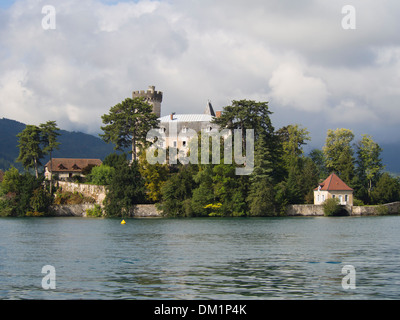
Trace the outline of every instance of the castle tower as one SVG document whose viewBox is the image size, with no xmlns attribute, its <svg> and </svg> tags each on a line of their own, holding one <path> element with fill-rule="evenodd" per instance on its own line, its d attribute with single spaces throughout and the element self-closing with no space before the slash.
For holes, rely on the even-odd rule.
<svg viewBox="0 0 400 320">
<path fill-rule="evenodd" d="M 144 97 L 146 102 L 152 105 L 153 109 L 153 113 L 155 113 L 159 118 L 161 115 L 161 105 L 163 93 L 160 91 L 155 91 L 155 86 L 149 86 L 148 90 L 146 91 L 143 90 L 139 91 L 134 91 L 132 95 L 133 98 L 142 97 Z"/>
</svg>

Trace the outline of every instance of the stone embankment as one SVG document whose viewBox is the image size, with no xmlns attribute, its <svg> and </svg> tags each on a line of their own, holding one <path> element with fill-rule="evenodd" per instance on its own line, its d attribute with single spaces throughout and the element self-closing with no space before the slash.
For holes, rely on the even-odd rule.
<svg viewBox="0 0 400 320">
<path fill-rule="evenodd" d="M 344 206 L 344 208 L 350 216 L 367 216 L 372 215 L 395 214 L 400 214 L 400 202 L 395 202 L 386 204 L 374 206 Z M 324 216 L 324 211 L 322 205 L 317 205 L 309 204 L 307 205 L 291 205 L 287 207 L 286 216 Z"/>
<path fill-rule="evenodd" d="M 75 205 L 54 205 L 51 207 L 51 211 L 54 216 L 63 217 L 87 217 L 87 210 L 93 209 L 95 206 L 95 204 L 77 204 Z M 140 204 L 136 206 L 131 214 L 131 217 L 143 218 L 158 217 L 162 216 L 155 206 L 151 204 Z"/>
<path fill-rule="evenodd" d="M 104 186 L 87 184 L 82 184 L 62 181 L 58 181 L 57 184 L 62 190 L 62 192 L 72 192 L 72 193 L 76 192 L 80 193 L 86 197 L 90 197 L 94 199 L 96 203 L 101 205 L 103 202 L 106 196 L 106 189 Z"/>
<path fill-rule="evenodd" d="M 86 217 L 87 213 L 87 210 L 93 209 L 97 205 L 103 206 L 103 202 L 106 196 L 106 189 L 104 186 L 85 184 L 81 184 L 61 181 L 57 181 L 58 185 L 62 190 L 64 192 L 77 192 L 81 194 L 86 197 L 93 198 L 95 201 L 95 203 L 72 204 L 64 205 L 53 205 L 51 208 L 52 214 L 55 216 L 65 216 Z M 139 204 L 134 208 L 130 214 L 133 217 L 161 217 L 161 212 L 152 204 Z"/>
</svg>

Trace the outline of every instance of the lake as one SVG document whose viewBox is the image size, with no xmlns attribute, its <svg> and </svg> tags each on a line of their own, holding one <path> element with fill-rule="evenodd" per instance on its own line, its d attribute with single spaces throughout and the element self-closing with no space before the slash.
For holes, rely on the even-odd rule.
<svg viewBox="0 0 400 320">
<path fill-rule="evenodd" d="M 398 299 L 400 295 L 400 216 L 380 217 L 336 217 L 232 218 L 142 219 L 127 219 L 125 225 L 120 224 L 121 219 L 69 218 L 0 218 L 0 299 L 225 299 Z M 342 285 L 342 268 L 349 265 L 355 269 L 352 280 L 356 288 L 346 290 Z M 51 273 L 42 273 L 42 267 L 48 265 L 54 267 L 54 283 L 57 288 L 45 290 L 41 281 Z"/>
</svg>

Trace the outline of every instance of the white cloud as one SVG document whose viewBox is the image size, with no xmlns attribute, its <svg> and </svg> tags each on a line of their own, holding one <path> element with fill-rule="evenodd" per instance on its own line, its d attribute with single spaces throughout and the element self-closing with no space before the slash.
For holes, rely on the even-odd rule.
<svg viewBox="0 0 400 320">
<path fill-rule="evenodd" d="M 318 112 L 324 110 L 326 107 L 326 102 L 329 95 L 327 88 L 323 81 L 317 77 L 306 75 L 298 63 L 289 63 L 282 63 L 273 73 L 269 83 L 271 90 L 271 97 L 278 103 L 285 106 L 309 112 Z"/>
<path fill-rule="evenodd" d="M 186 0 L 155 1 L 145 0 L 131 1 L 51 0 L 57 14 L 56 30 L 43 30 L 41 26 L 42 6 L 50 3 L 43 0 L 20 0 L 10 7 L 0 11 L 0 115 L 29 123 L 56 120 L 65 129 L 81 130 L 94 133 L 99 130 L 102 115 L 112 106 L 129 96 L 133 90 L 144 90 L 151 84 L 165 93 L 161 112 L 202 112 L 209 98 L 217 110 L 236 99 L 270 100 L 270 108 L 278 119 L 302 124 L 310 130 L 343 125 L 361 128 L 369 121 L 381 126 L 375 131 L 395 130 L 400 123 L 400 108 L 396 105 L 400 97 L 400 39 L 397 34 L 400 26 L 396 13 L 400 7 L 400 3 L 393 0 L 376 1 L 368 0 L 353 0 L 357 15 L 357 30 L 342 30 L 341 25 L 343 1 L 307 0 L 303 1 L 275 0 L 234 1 Z M 287 119 L 292 114 L 296 114 L 296 119 Z"/>
</svg>

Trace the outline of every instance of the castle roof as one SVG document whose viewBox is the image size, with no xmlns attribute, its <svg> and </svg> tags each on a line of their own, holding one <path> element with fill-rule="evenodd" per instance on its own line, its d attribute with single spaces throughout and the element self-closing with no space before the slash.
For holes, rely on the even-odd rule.
<svg viewBox="0 0 400 320">
<path fill-rule="evenodd" d="M 80 172 L 86 167 L 89 165 L 101 166 L 102 162 L 100 159 L 83 159 L 63 158 L 53 158 L 52 161 L 52 169 L 53 173 L 60 172 Z M 50 169 L 50 167 L 51 161 L 47 161 L 49 162 L 44 166 Z"/>
<path fill-rule="evenodd" d="M 211 103 L 209 100 L 208 103 L 205 109 L 204 114 L 207 114 L 212 116 L 215 117 L 215 113 Z"/>
<path fill-rule="evenodd" d="M 332 173 L 332 174 L 321 183 L 320 183 L 318 187 L 314 189 L 315 191 L 319 190 L 324 191 L 353 191 L 353 189 L 348 186 L 334 173 Z"/>
<path fill-rule="evenodd" d="M 161 123 L 170 122 L 211 122 L 213 118 L 213 116 L 208 114 L 175 114 L 164 116 L 160 118 L 159 119 Z M 171 115 L 172 117 L 172 119 L 171 120 Z"/>
</svg>

